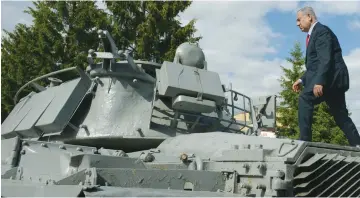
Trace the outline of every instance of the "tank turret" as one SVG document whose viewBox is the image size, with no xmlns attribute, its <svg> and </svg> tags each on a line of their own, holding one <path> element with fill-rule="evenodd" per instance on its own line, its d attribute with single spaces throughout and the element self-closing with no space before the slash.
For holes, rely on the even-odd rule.
<svg viewBox="0 0 360 198">
<path fill-rule="evenodd" d="M 166 138 L 184 134 L 218 131 L 234 133 L 244 133 L 240 128 L 245 126 L 252 130 L 249 123 L 240 123 L 233 119 L 234 115 L 229 113 L 224 87 L 221 83 L 218 73 L 206 70 L 206 61 L 202 49 L 195 44 L 189 43 L 183 43 L 177 48 L 173 62 L 166 61 L 161 64 L 145 61 L 138 61 L 133 59 L 130 53 L 118 50 L 112 37 L 107 31 L 99 30 L 98 32 L 104 51 L 100 52 L 90 49 L 87 60 L 89 64 L 85 71 L 75 67 L 54 72 L 38 78 L 24 85 L 15 96 L 16 110 L 2 123 L 2 137 L 13 137 L 18 135 L 24 138 L 38 138 L 38 140 L 57 141 L 67 143 L 118 149 L 120 144 L 123 151 L 135 151 L 155 147 Z M 17 95 L 28 85 L 44 78 L 48 78 L 51 82 L 49 86 L 37 93 L 34 92 L 17 102 Z M 78 71 L 79 77 L 67 82 L 49 76 L 73 70 Z M 243 96 L 249 100 L 247 102 L 251 103 L 250 98 Z"/>
<path fill-rule="evenodd" d="M 87 58 L 88 66 L 85 71 L 77 67 L 68 68 L 50 73 L 32 80 L 20 88 L 14 98 L 15 107 L 1 125 L 2 196 L 82 197 L 99 196 L 114 196 L 118 197 L 139 196 L 242 196 L 273 197 L 356 196 L 360 196 L 360 149 L 351 147 L 278 138 L 268 138 L 259 136 L 262 130 L 276 130 L 276 95 L 252 98 L 222 84 L 218 73 L 208 70 L 204 53 L 200 47 L 191 43 L 183 43 L 177 48 L 173 61 L 165 61 L 161 64 L 148 61 L 134 60 L 129 52 L 118 50 L 113 39 L 107 31 L 99 30 L 99 37 L 105 50 L 100 51 L 90 50 Z M 54 77 L 60 74 L 77 71 L 78 76 L 67 81 Z M 30 84 L 36 89 L 23 98 L 18 98 L 20 92 Z M 49 86 L 44 87 L 35 82 L 44 79 L 50 80 Z"/>
</svg>

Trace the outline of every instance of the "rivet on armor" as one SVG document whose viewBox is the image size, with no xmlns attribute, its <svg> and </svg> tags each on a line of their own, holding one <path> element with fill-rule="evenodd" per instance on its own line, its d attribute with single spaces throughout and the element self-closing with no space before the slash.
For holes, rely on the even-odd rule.
<svg viewBox="0 0 360 198">
<path fill-rule="evenodd" d="M 142 153 L 140 157 L 140 159 L 144 162 L 152 162 L 155 158 L 152 154 L 148 153 Z"/>
<path fill-rule="evenodd" d="M 280 178 L 284 176 L 285 175 L 284 171 L 280 170 L 277 170 L 276 173 L 276 177 Z"/>
<path fill-rule="evenodd" d="M 92 151 L 94 154 L 98 154 L 98 150 L 96 149 L 92 149 Z"/>
<path fill-rule="evenodd" d="M 243 165 L 243 168 L 247 168 L 246 169 L 250 168 L 250 165 L 246 163 Z"/>
<path fill-rule="evenodd" d="M 266 186 L 262 184 L 258 184 L 256 188 L 259 189 L 266 189 Z"/>
<path fill-rule="evenodd" d="M 266 168 L 266 164 L 262 163 L 257 166 L 258 169 L 262 169 Z"/>
<path fill-rule="evenodd" d="M 240 187 L 242 188 L 249 189 L 251 188 L 251 185 L 244 183 L 243 184 L 242 183 Z"/>
<path fill-rule="evenodd" d="M 187 154 L 183 153 L 182 153 L 180 157 L 180 160 L 184 162 L 187 161 L 188 157 Z"/>
</svg>

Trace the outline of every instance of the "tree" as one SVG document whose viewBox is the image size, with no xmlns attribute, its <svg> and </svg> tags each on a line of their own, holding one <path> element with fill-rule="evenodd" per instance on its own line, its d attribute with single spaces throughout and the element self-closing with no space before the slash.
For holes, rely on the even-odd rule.
<svg viewBox="0 0 360 198">
<path fill-rule="evenodd" d="M 42 60 L 37 63 L 43 65 L 44 68 L 48 68 L 47 72 L 53 71 L 53 65 L 57 62 L 61 62 L 61 68 L 77 66 L 84 68 L 87 66 L 86 58 L 88 54 L 88 49 L 96 49 L 99 43 L 97 35 L 97 29 L 102 29 L 108 26 L 107 15 L 103 10 L 98 9 L 94 1 L 67 1 L 61 1 L 57 2 L 53 1 L 40 1 L 34 3 L 35 7 L 24 12 L 31 14 L 34 19 L 34 23 L 33 28 L 37 35 L 36 37 L 39 47 L 39 54 L 41 54 Z"/>
<path fill-rule="evenodd" d="M 13 32 L 8 32 L 4 30 L 7 35 L 2 37 L 1 62 L 2 67 L 1 68 L 1 110 L 2 122 L 14 106 L 13 98 L 17 90 L 23 85 L 25 80 L 38 76 L 42 69 L 41 65 L 36 64 L 36 60 L 34 58 L 36 55 L 36 49 L 37 41 L 34 39 L 35 35 L 31 28 L 27 26 L 22 24 L 18 24 Z M 31 90 L 27 89 L 19 95 L 22 97 Z"/>
<path fill-rule="evenodd" d="M 198 42 L 202 37 L 194 37 L 195 30 L 195 20 L 191 20 L 188 24 L 182 27 L 180 21 L 176 18 L 180 12 L 182 12 L 191 5 L 191 1 L 135 1 L 123 2 L 107 1 L 106 3 L 107 7 L 111 13 L 111 23 L 113 24 L 111 32 L 119 48 L 124 50 L 129 49 L 134 52 L 133 57 L 137 59 L 151 60 L 155 62 L 171 61 L 174 57 L 176 48 L 183 42 Z"/>
<path fill-rule="evenodd" d="M 2 112 L 2 122 L 14 106 L 13 98 L 17 90 L 28 81 L 42 75 L 56 70 L 80 65 L 84 70 L 87 65 L 86 57 L 89 49 L 98 49 L 99 45 L 97 30 L 102 29 L 108 30 L 112 35 L 119 49 L 131 49 L 134 53 L 134 58 L 161 62 L 173 59 L 177 46 L 185 41 L 197 42 L 202 37 L 193 37 L 196 30 L 194 26 L 195 20 L 191 21 L 183 27 L 176 17 L 179 13 L 184 11 L 192 3 L 188 1 L 170 1 L 142 2 L 138 1 L 128 2 L 117 2 L 111 1 L 105 2 L 110 13 L 98 8 L 94 1 L 39 1 L 34 3 L 34 7 L 24 11 L 33 17 L 33 25 L 29 26 L 18 24 L 13 32 L 5 32 L 9 35 L 2 38 L 2 72 L 1 76 L 2 98 L 1 108 Z M 32 90 L 30 86 L 21 92 L 18 99 L 28 94 Z M 73 77 L 67 73 L 56 77 L 64 81 Z M 62 63 L 57 67 L 57 63 Z"/>
<path fill-rule="evenodd" d="M 281 101 L 277 111 L 279 115 L 278 122 L 282 125 L 279 129 L 279 133 L 282 135 L 292 139 L 296 139 L 299 137 L 298 114 L 298 97 L 299 93 L 294 92 L 292 89 L 292 84 L 303 75 L 305 68 L 304 69 L 305 60 L 303 53 L 301 49 L 300 43 L 296 42 L 293 48 L 290 52 L 290 57 L 286 60 L 292 64 L 292 68 L 286 68 L 282 66 L 281 67 L 284 74 L 279 80 L 283 89 L 280 93 Z M 332 116 L 330 115 L 328 105 L 324 102 L 314 107 L 314 118 L 312 127 L 313 141 L 317 142 L 321 142 L 337 144 L 342 145 L 348 145 L 347 139 L 341 130 L 336 124 Z"/>
</svg>

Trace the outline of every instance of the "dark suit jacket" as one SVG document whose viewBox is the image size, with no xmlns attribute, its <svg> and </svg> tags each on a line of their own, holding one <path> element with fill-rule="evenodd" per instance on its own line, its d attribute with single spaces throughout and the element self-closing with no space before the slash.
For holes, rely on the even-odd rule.
<svg viewBox="0 0 360 198">
<path fill-rule="evenodd" d="M 335 89 L 340 90 L 346 92 L 349 88 L 349 76 L 347 67 L 343 59 L 342 55 L 342 51 L 340 45 L 336 36 L 330 28 L 318 22 L 314 27 L 312 31 L 306 52 L 305 64 L 306 66 L 306 71 L 301 78 L 303 82 L 304 88 L 306 92 L 312 90 L 315 84 L 323 85 L 325 89 Z"/>
</svg>

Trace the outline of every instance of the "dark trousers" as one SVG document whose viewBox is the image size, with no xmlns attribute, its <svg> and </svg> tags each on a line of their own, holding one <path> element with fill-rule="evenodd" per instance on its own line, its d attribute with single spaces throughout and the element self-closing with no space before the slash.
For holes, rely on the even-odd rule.
<svg viewBox="0 0 360 198">
<path fill-rule="evenodd" d="M 355 125 L 349 116 L 348 111 L 346 105 L 345 96 L 345 92 L 341 91 L 334 90 L 324 91 L 323 96 L 316 98 L 311 90 L 306 91 L 305 89 L 301 93 L 299 97 L 299 109 L 298 113 L 300 132 L 300 140 L 307 141 L 312 141 L 312 133 L 311 128 L 313 121 L 313 117 L 314 105 L 318 104 L 324 101 L 328 104 L 330 112 L 339 128 L 344 132 L 347 139 L 350 145 L 353 146 L 360 145 L 360 136 L 357 130 Z"/>
</svg>

